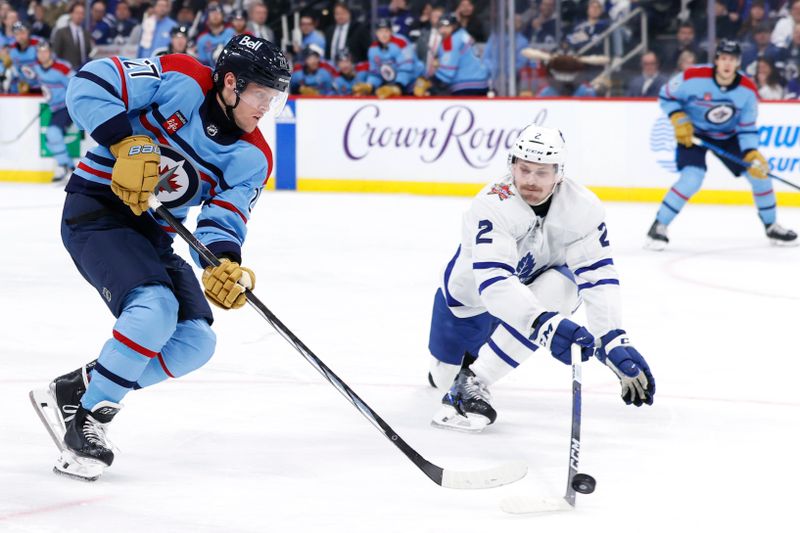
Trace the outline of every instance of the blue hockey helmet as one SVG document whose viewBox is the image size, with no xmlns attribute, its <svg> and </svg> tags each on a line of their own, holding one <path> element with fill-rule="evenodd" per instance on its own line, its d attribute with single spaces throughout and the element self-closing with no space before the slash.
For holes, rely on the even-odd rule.
<svg viewBox="0 0 800 533">
<path fill-rule="evenodd" d="M 280 49 L 268 40 L 250 35 L 244 34 L 234 37 L 227 43 L 217 59 L 213 74 L 213 80 L 219 90 L 223 88 L 225 74 L 231 72 L 236 76 L 237 82 L 236 88 L 238 93 L 243 91 L 248 83 L 254 83 L 283 92 L 287 91 L 290 83 L 291 73 L 288 62 Z"/>
<path fill-rule="evenodd" d="M 742 53 L 740 44 L 736 41 L 729 39 L 722 39 L 716 47 L 715 58 L 719 57 L 722 54 L 727 54 L 732 55 L 736 57 L 741 57 Z"/>
</svg>

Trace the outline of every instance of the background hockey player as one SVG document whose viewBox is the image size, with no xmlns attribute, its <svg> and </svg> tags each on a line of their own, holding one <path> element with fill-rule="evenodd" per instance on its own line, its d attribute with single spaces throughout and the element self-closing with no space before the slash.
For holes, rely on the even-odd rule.
<svg viewBox="0 0 800 533">
<path fill-rule="evenodd" d="M 302 63 L 295 65 L 291 77 L 291 93 L 296 94 L 313 96 L 314 95 L 327 95 L 332 92 L 333 76 L 332 71 L 335 72 L 334 68 L 327 64 L 323 64 L 322 55 L 322 50 L 316 45 L 311 45 L 304 50 Z"/>
<path fill-rule="evenodd" d="M 571 346 L 579 346 L 586 361 L 599 341 L 596 354 L 620 379 L 625 404 L 652 404 L 656 384 L 644 358 L 631 344 L 621 323 L 619 283 L 613 260 L 602 206 L 596 196 L 584 187 L 564 177 L 565 143 L 559 130 L 532 125 L 525 128 L 514 143 L 509 158 L 509 174 L 482 189 L 463 218 L 461 245 L 444 270 L 442 285 L 435 295 L 430 333 L 429 348 L 433 358 L 429 379 L 434 386 L 450 389 L 433 421 L 434 425 L 477 432 L 496 419 L 488 388 L 542 347 L 563 363 L 571 364 Z M 568 318 L 582 302 L 586 302 L 587 329 Z"/>
<path fill-rule="evenodd" d="M 10 92 L 14 94 L 28 94 L 40 92 L 40 85 L 32 68 L 37 63 L 37 46 L 41 40 L 31 36 L 29 27 L 23 23 L 17 22 L 13 27 L 15 42 L 10 48 L 8 53 L 12 66 L 11 70 L 12 74 Z"/>
<path fill-rule="evenodd" d="M 207 9 L 207 31 L 200 34 L 197 39 L 197 55 L 199 60 L 206 65 L 212 65 L 215 63 L 217 54 L 235 34 L 234 28 L 226 27 L 224 21 L 224 13 L 222 7 L 216 3 L 210 3 Z"/>
<path fill-rule="evenodd" d="M 407 94 L 412 94 L 414 82 L 422 73 L 424 66 L 415 54 L 414 48 L 405 37 L 398 35 L 393 35 L 391 23 L 388 19 L 380 19 L 376 26 L 376 40 L 370 47 L 368 51 L 369 71 L 367 81 L 377 97 L 384 98 Z"/>
<path fill-rule="evenodd" d="M 40 85 L 51 112 L 49 124 L 46 131 L 47 146 L 58 166 L 58 170 L 54 173 L 53 181 L 60 181 L 68 177 L 74 169 L 74 163 L 67 151 L 65 140 L 66 130 L 72 125 L 72 120 L 66 108 L 66 93 L 68 84 L 74 73 L 68 63 L 56 59 L 47 41 L 39 41 L 37 48 L 37 61 L 32 68 Z"/>
<path fill-rule="evenodd" d="M 240 266 L 248 219 L 272 168 L 272 154 L 256 125 L 265 114 L 278 114 L 286 102 L 289 79 L 288 63 L 280 51 L 266 40 L 244 35 L 233 38 L 222 52 L 213 72 L 189 56 L 178 54 L 149 59 L 128 60 L 115 57 L 89 62 L 75 77 L 66 94 L 71 117 L 99 143 L 83 157 L 68 183 L 62 222 L 62 239 L 76 266 L 117 319 L 112 336 L 105 342 L 85 384 L 83 368 L 56 379 L 46 391 L 32 391 L 32 400 L 46 421 L 52 408 L 66 421 L 65 434 L 59 420 L 47 426 L 63 450 L 55 469 L 66 474 L 95 479 L 115 458 L 104 429 L 119 411 L 122 398 L 132 390 L 147 387 L 171 377 L 180 377 L 203 365 L 214 353 L 213 315 L 206 299 L 224 309 L 235 309 L 245 305 L 244 289 L 255 287 L 254 271 Z M 191 206 L 201 206 L 195 234 L 223 263 L 214 268 L 193 257 L 204 270 L 202 289 L 189 265 L 173 252 L 169 226 L 148 212 L 147 198 L 155 190 L 163 204 L 179 219 L 184 219 Z"/>
<path fill-rule="evenodd" d="M 354 64 L 353 57 L 348 49 L 342 49 L 338 54 L 336 60 L 336 64 L 338 72 L 333 81 L 333 94 L 340 95 L 350 95 L 354 94 L 354 88 L 366 85 L 368 66 L 367 62 L 363 62 L 357 65 Z"/>
<path fill-rule="evenodd" d="M 759 137 L 756 123 L 758 99 L 757 89 L 754 83 L 738 70 L 741 53 L 739 43 L 723 39 L 717 47 L 713 65 L 704 65 L 690 68 L 670 80 L 662 89 L 659 96 L 661 106 L 672 122 L 677 142 L 676 161 L 681 176 L 667 193 L 648 233 L 647 248 L 662 250 L 668 245 L 667 227 L 690 199 L 701 187 L 706 171 L 706 148 L 694 144 L 693 135 L 718 147 L 753 165 L 748 169 L 724 159 L 720 159 L 735 176 L 744 174 L 751 187 L 759 217 L 764 225 L 767 236 L 773 244 L 797 245 L 797 234 L 776 223 L 776 199 L 771 180 L 768 176 L 769 165 L 758 149 Z"/>
<path fill-rule="evenodd" d="M 436 52 L 437 66 L 427 91 L 421 80 L 417 81 L 414 92 L 415 96 L 423 96 L 427 94 L 448 94 L 456 96 L 473 96 L 486 95 L 488 90 L 489 69 L 476 55 L 473 47 L 474 41 L 465 28 L 460 28 L 455 15 L 448 15 L 440 18 L 438 25 L 438 31 L 442 37 Z"/>
</svg>

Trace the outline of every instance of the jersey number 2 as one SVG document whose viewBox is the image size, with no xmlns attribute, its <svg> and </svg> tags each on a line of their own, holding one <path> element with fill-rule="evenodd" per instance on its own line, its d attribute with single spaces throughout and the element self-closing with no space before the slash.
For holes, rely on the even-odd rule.
<svg viewBox="0 0 800 533">
<path fill-rule="evenodd" d="M 602 247 L 607 247 L 611 244 L 607 239 L 608 230 L 605 223 L 601 223 L 597 229 L 602 232 L 599 241 Z"/>
<path fill-rule="evenodd" d="M 476 244 L 487 243 L 492 243 L 492 239 L 488 237 L 482 237 L 486 234 L 492 231 L 493 225 L 491 221 L 487 220 L 482 220 L 478 222 L 479 231 L 476 237 Z"/>
</svg>

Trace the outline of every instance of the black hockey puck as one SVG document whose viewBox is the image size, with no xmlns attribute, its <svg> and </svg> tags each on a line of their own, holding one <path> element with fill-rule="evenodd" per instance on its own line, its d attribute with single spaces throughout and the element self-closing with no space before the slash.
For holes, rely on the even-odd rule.
<svg viewBox="0 0 800 533">
<path fill-rule="evenodd" d="M 590 494 L 595 491 L 596 484 L 596 480 L 590 475 L 582 473 L 576 473 L 573 477 L 571 484 L 574 490 L 582 494 Z"/>
</svg>

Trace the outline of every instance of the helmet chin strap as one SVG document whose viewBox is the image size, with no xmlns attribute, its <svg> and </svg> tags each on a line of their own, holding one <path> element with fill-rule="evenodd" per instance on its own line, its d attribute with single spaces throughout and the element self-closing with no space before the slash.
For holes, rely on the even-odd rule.
<svg viewBox="0 0 800 533">
<path fill-rule="evenodd" d="M 560 178 L 555 182 L 551 191 L 546 197 L 539 202 L 534 204 L 529 204 L 531 205 L 535 207 L 536 207 L 540 206 L 544 204 L 551 198 L 559 184 L 563 181 L 563 176 Z"/>
<path fill-rule="evenodd" d="M 234 89 L 234 93 L 236 97 L 235 103 L 232 106 L 227 103 L 224 97 L 220 91 L 221 98 L 225 107 L 225 114 L 229 120 L 235 124 L 236 123 L 234 118 L 233 111 L 240 103 L 240 96 L 238 90 Z"/>
</svg>

